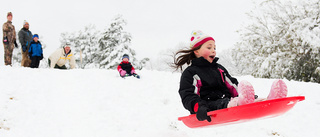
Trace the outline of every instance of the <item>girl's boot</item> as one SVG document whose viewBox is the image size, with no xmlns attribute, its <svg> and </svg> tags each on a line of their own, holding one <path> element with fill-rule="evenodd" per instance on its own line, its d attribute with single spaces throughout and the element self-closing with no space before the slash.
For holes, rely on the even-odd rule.
<svg viewBox="0 0 320 137">
<path fill-rule="evenodd" d="M 238 90 L 239 94 L 238 101 L 238 105 L 243 105 L 247 104 L 254 103 L 255 99 L 255 95 L 253 86 L 247 81 L 242 81 L 239 83 Z"/>
<path fill-rule="evenodd" d="M 275 81 L 274 81 L 271 87 L 270 93 L 269 94 L 267 98 L 269 101 L 270 99 L 285 98 L 287 95 L 287 87 L 285 83 L 283 83 L 285 82 L 281 80 L 277 80 Z"/>
</svg>

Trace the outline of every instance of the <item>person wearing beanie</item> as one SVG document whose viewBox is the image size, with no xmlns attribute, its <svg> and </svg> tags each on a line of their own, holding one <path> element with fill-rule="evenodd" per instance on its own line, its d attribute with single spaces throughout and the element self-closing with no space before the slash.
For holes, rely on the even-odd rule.
<svg viewBox="0 0 320 137">
<path fill-rule="evenodd" d="M 30 60 L 28 56 L 29 54 L 28 52 L 30 43 L 33 39 L 33 37 L 32 33 L 29 29 L 29 23 L 25 20 L 23 23 L 23 28 L 19 31 L 18 35 L 19 37 L 19 41 L 21 45 L 21 51 L 22 55 L 21 66 L 26 67 L 30 67 L 31 60 Z"/>
<path fill-rule="evenodd" d="M 76 65 L 76 63 L 74 55 L 70 47 L 71 44 L 68 41 L 63 47 L 58 49 L 53 53 L 49 56 L 48 61 L 49 66 L 50 68 L 61 69 L 67 69 L 66 65 L 67 61 L 68 63 L 69 61 L 70 69 L 74 69 Z"/>
<path fill-rule="evenodd" d="M 29 56 L 31 60 L 31 62 L 30 67 L 33 68 L 38 68 L 40 63 L 40 60 L 44 59 L 43 58 L 43 53 L 42 46 L 39 40 L 38 41 L 39 37 L 38 34 L 34 34 L 33 37 L 33 41 L 31 41 L 29 49 Z"/>
<path fill-rule="evenodd" d="M 3 27 L 3 36 L 4 54 L 4 59 L 5 65 L 12 65 L 12 55 L 14 47 L 18 48 L 18 46 L 16 42 L 16 33 L 14 25 L 12 24 L 12 20 L 13 16 L 11 12 L 8 12 L 7 17 L 7 22 L 4 23 L 2 29 Z"/>
<path fill-rule="evenodd" d="M 179 93 L 184 107 L 192 114 L 196 114 L 196 118 L 200 121 L 206 120 L 211 123 L 211 117 L 207 115 L 207 112 L 230 107 L 252 103 L 256 101 L 253 87 L 248 81 L 242 81 L 238 84 L 238 80 L 230 75 L 225 67 L 218 63 L 219 58 L 216 57 L 216 47 L 215 40 L 210 36 L 205 34 L 201 31 L 198 30 L 191 33 L 190 42 L 190 48 L 186 50 L 181 50 L 176 53 L 174 57 L 175 58 L 174 63 L 176 69 L 182 69 L 183 64 L 187 64 L 189 65 L 182 73 L 180 81 Z M 267 99 L 284 98 L 287 94 L 287 87 L 282 80 L 276 80 L 272 85 L 271 90 Z"/>
<path fill-rule="evenodd" d="M 122 58 L 122 62 L 118 65 L 117 69 L 119 73 L 122 78 L 129 76 L 133 76 L 139 79 L 141 77 L 137 74 L 136 73 L 134 68 L 129 61 L 129 55 L 125 54 L 124 54 Z"/>
</svg>

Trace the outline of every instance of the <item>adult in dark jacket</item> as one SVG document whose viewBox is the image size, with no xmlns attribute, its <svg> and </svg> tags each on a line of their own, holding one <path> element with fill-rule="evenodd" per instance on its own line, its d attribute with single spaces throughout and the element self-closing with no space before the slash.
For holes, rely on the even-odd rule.
<svg viewBox="0 0 320 137">
<path fill-rule="evenodd" d="M 19 32 L 18 34 L 19 38 L 19 41 L 21 45 L 21 51 L 22 55 L 21 66 L 26 67 L 30 67 L 31 60 L 30 59 L 28 56 L 29 54 L 28 50 L 30 43 L 31 42 L 33 38 L 32 38 L 33 36 L 30 30 L 29 29 L 29 24 L 26 20 L 25 22 L 24 20 L 23 27 Z"/>
<path fill-rule="evenodd" d="M 40 42 L 39 40 L 38 42 L 39 37 L 36 33 L 33 37 L 33 41 L 30 44 L 29 52 L 29 56 L 31 60 L 31 64 L 30 67 L 33 68 L 38 68 L 39 66 L 40 60 L 44 59 L 43 58 L 43 53 L 42 46 Z"/>
</svg>

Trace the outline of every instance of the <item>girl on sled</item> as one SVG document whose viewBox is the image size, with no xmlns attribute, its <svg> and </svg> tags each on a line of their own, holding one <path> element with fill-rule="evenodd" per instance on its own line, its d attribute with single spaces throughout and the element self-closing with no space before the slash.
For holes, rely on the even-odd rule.
<svg viewBox="0 0 320 137">
<path fill-rule="evenodd" d="M 253 87 L 249 82 L 245 81 L 238 82 L 236 78 L 232 77 L 222 65 L 218 63 L 219 58 L 216 57 L 216 46 L 215 41 L 212 37 L 207 35 L 200 31 L 193 31 L 191 35 L 190 48 L 186 50 L 177 51 L 176 56 L 180 55 L 175 59 L 174 64 L 176 69 L 182 69 L 183 64 L 187 64 L 189 65 L 183 72 L 181 76 L 179 92 L 184 107 L 192 114 L 196 114 L 197 119 L 200 121 L 208 120 L 210 123 L 211 119 L 206 112 L 210 111 L 232 107 L 251 103 L 255 102 L 255 95 Z M 287 85 L 281 80 L 277 80 L 273 82 L 269 95 L 266 99 L 284 98 L 287 94 Z"/>
</svg>

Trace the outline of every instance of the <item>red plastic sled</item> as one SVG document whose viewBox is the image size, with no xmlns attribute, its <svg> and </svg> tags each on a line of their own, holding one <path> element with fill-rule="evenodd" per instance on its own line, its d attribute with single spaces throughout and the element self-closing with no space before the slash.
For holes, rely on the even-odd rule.
<svg viewBox="0 0 320 137">
<path fill-rule="evenodd" d="M 200 127 L 212 125 L 218 125 L 236 123 L 247 121 L 259 118 L 268 117 L 273 117 L 278 116 L 286 112 L 292 108 L 297 102 L 305 100 L 305 96 L 296 96 L 294 97 L 289 97 L 263 101 L 234 107 L 213 111 L 208 112 L 208 116 L 210 116 L 212 120 L 211 122 L 206 121 L 198 121 L 195 114 L 189 115 L 190 116 L 179 117 L 178 120 L 181 121 L 187 126 L 191 128 L 195 128 Z"/>
</svg>

